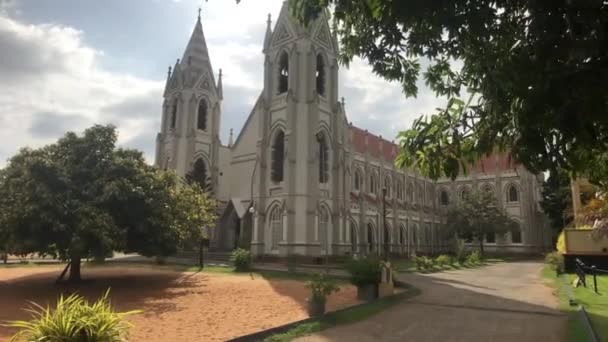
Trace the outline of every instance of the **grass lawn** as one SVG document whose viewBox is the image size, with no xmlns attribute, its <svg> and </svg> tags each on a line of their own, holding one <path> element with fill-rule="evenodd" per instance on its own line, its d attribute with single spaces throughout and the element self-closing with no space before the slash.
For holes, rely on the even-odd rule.
<svg viewBox="0 0 608 342">
<path fill-rule="evenodd" d="M 315 333 L 334 326 L 353 323 L 363 320 L 388 308 L 402 301 L 419 294 L 420 290 L 414 287 L 408 286 L 403 293 L 397 295 L 392 297 L 383 298 L 373 302 L 348 309 L 339 312 L 327 314 L 324 318 L 316 319 L 311 322 L 303 323 L 298 325 L 284 333 L 276 334 L 266 338 L 263 342 L 287 342 L 299 337 Z"/>
<path fill-rule="evenodd" d="M 431 267 L 433 268 L 418 270 L 414 261 L 410 259 L 405 259 L 395 260 L 391 261 L 395 271 L 403 273 L 411 272 L 428 273 L 434 273 L 449 270 L 453 270 L 470 268 L 474 268 L 494 263 L 503 262 L 507 260 L 500 258 L 485 258 L 482 263 L 477 263 L 475 264 L 466 262 L 463 264 L 456 262 L 452 264 L 442 265 L 435 264 Z"/>
<path fill-rule="evenodd" d="M 588 277 L 588 288 L 583 287 L 573 288 L 571 284 L 576 277 L 574 274 L 565 274 L 567 282 L 561 277 L 556 277 L 555 272 L 551 267 L 547 266 L 543 270 L 543 277 L 547 279 L 554 288 L 559 299 L 560 309 L 568 313 L 569 317 L 568 321 L 567 340 L 572 342 L 585 341 L 590 341 L 591 337 L 588 335 L 577 306 L 569 306 L 569 292 L 574 297 L 577 303 L 583 305 L 589 314 L 594 329 L 598 335 L 599 341 L 608 341 L 608 276 L 604 276 L 598 277 L 598 295 L 593 290 L 592 277 Z"/>
</svg>

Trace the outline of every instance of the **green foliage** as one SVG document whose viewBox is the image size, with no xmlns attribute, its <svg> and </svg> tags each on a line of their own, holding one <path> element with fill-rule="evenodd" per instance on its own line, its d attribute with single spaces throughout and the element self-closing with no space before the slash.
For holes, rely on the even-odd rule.
<svg viewBox="0 0 608 342">
<path fill-rule="evenodd" d="M 311 280 L 305 283 L 306 288 L 311 289 L 311 300 L 317 302 L 325 302 L 326 298 L 335 292 L 339 292 L 339 286 L 322 274 L 314 274 Z"/>
<path fill-rule="evenodd" d="M 470 255 L 467 257 L 466 262 L 470 264 L 475 265 L 480 264 L 482 261 L 482 257 L 480 252 L 476 250 L 473 250 Z"/>
<path fill-rule="evenodd" d="M 125 316 L 142 312 L 140 311 L 132 311 L 119 313 L 114 311 L 108 298 L 109 290 L 99 300 L 92 304 L 78 294 L 73 294 L 66 298 L 62 295 L 58 300 L 55 308 L 43 307 L 35 303 L 28 311 L 32 313 L 32 321 L 11 321 L 7 326 L 20 329 L 10 340 L 15 342 L 23 340 L 28 341 L 53 342 L 57 341 L 68 342 L 80 342 L 84 341 L 99 342 L 120 342 L 127 341 L 128 333 L 131 324 L 124 320 Z"/>
<path fill-rule="evenodd" d="M 545 262 L 550 265 L 551 265 L 552 269 L 558 272 L 559 272 L 563 271 L 564 267 L 564 259 L 562 254 L 558 252 L 552 252 L 545 255 Z"/>
<path fill-rule="evenodd" d="M 467 257 L 467 253 L 466 248 L 464 244 L 464 241 L 458 238 L 457 243 L 456 250 L 456 254 L 455 258 L 458 263 L 463 264 L 465 263 Z"/>
<path fill-rule="evenodd" d="M 442 254 L 437 257 L 435 261 L 438 266 L 443 267 L 451 264 L 452 262 L 452 258 L 448 255 Z"/>
<path fill-rule="evenodd" d="M 557 169 L 551 171 L 547 180 L 543 183 L 542 190 L 542 200 L 540 203 L 544 213 L 546 214 L 550 221 L 551 226 L 557 233 L 559 231 L 573 221 L 572 208 L 572 199 L 570 185 L 570 177 L 566 171 L 562 169 Z"/>
<path fill-rule="evenodd" d="M 328 9 L 333 11 L 334 29 L 340 41 L 340 61 L 347 66 L 356 56 L 369 61 L 374 72 L 389 81 L 400 83 L 406 96 L 417 96 L 420 78 L 438 95 L 448 99 L 446 108 L 415 122 L 411 129 L 401 134 L 399 163 L 416 169 L 433 178 L 445 175 L 454 179 L 460 172 L 465 172 L 470 161 L 499 149 L 512 151 L 515 160 L 521 162 L 531 171 L 544 171 L 554 164 L 575 172 L 594 172 L 608 144 L 608 94 L 603 85 L 607 84 L 608 37 L 605 18 L 608 7 L 605 1 L 504 1 L 482 0 L 460 1 L 412 1 L 290 0 L 292 13 L 306 24 Z M 465 93 L 474 94 L 468 101 L 460 100 Z"/>
<path fill-rule="evenodd" d="M 11 253 L 24 255 L 37 252 L 71 261 L 70 280 L 80 280 L 79 265 L 82 258 L 108 255 L 113 251 L 136 252 L 146 256 L 166 256 L 174 253 L 180 242 L 191 237 L 193 230 L 200 230 L 202 223 L 207 221 L 214 209 L 211 201 L 200 197 L 200 190 L 183 185 L 180 190 L 181 182 L 175 174 L 158 170 L 146 163 L 141 152 L 116 147 L 117 132 L 113 126 L 94 126 L 84 131 L 81 136 L 69 132 L 55 143 L 36 149 L 25 148 L 10 159 L 6 168 L 0 171 L 0 245 L 11 245 Z"/>
<path fill-rule="evenodd" d="M 232 252 L 230 260 L 234 263 L 236 272 L 246 272 L 250 270 L 251 262 L 251 255 L 250 251 L 241 248 L 237 248 Z"/>
<path fill-rule="evenodd" d="M 432 269 L 435 264 L 435 262 L 433 259 L 426 256 L 413 256 L 412 258 L 416 265 L 416 269 L 419 270 L 423 270 Z"/>
<path fill-rule="evenodd" d="M 497 206 L 496 199 L 493 194 L 483 191 L 474 191 L 452 206 L 448 211 L 446 228 L 457 235 L 462 238 L 471 237 L 479 242 L 481 255 L 483 252 L 483 241 L 485 236 L 489 234 L 503 234 L 514 229 L 519 229 L 517 222 L 510 218 L 504 209 Z"/>
<path fill-rule="evenodd" d="M 346 264 L 346 268 L 351 276 L 350 282 L 354 285 L 359 287 L 377 284 L 381 281 L 381 264 L 379 259 L 374 256 L 366 256 L 359 259 L 353 259 Z"/>
</svg>

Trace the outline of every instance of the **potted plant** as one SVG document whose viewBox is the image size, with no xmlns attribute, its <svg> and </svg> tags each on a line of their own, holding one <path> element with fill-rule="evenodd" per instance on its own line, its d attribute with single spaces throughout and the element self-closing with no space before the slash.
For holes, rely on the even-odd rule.
<svg viewBox="0 0 608 342">
<path fill-rule="evenodd" d="M 339 291 L 339 287 L 335 283 L 328 279 L 322 274 L 315 274 L 311 280 L 307 282 L 305 286 L 311 290 L 311 296 L 308 300 L 308 313 L 310 317 L 317 317 L 323 315 L 325 312 L 325 306 L 327 297 L 333 293 Z"/>
<path fill-rule="evenodd" d="M 355 260 L 351 260 L 347 265 L 347 269 L 351 276 L 350 282 L 357 287 L 357 296 L 359 300 L 372 301 L 378 297 L 378 285 L 381 279 L 381 267 L 380 260 L 376 257 L 370 256 L 369 256 Z"/>
</svg>

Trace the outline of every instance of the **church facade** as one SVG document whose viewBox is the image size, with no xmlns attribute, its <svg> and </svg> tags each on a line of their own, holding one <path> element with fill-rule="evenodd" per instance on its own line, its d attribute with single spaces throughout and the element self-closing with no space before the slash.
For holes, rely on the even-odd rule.
<svg viewBox="0 0 608 342">
<path fill-rule="evenodd" d="M 195 170 L 204 175 L 221 205 L 217 226 L 210 232 L 212 249 L 231 250 L 237 246 L 249 248 L 253 254 L 285 256 L 291 254 L 316 256 L 375 253 L 388 245 L 394 254 L 437 253 L 450 249 L 454 244 L 441 233 L 448 205 L 475 189 L 494 192 L 499 202 L 520 224 L 520 229 L 501 236 L 487 236 L 486 250 L 528 253 L 542 251 L 550 242 L 550 233 L 539 204 L 542 178 L 511 162 L 507 154 L 496 154 L 479 161 L 466 176 L 457 179 L 432 181 L 411 170 L 395 168 L 394 162 L 398 149 L 394 143 L 355 126 L 348 121 L 344 101 L 339 98 L 338 73 L 338 43 L 324 15 L 305 28 L 292 18 L 285 3 L 274 26 L 269 19 L 263 43 L 264 65 L 264 82 L 259 96 L 237 138 L 223 145 L 219 138 L 223 98 L 221 69 L 216 80 L 209 56 L 200 17 L 197 22 L 183 57 L 169 71 L 164 96 L 161 127 L 156 140 L 156 166 L 174 170 L 181 177 Z"/>
</svg>

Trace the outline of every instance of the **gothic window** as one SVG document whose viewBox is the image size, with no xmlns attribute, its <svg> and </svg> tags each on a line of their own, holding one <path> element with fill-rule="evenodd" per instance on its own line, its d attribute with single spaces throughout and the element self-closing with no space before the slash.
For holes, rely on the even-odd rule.
<svg viewBox="0 0 608 342">
<path fill-rule="evenodd" d="M 278 73 L 279 71 L 278 80 L 278 94 L 286 93 L 288 89 L 289 83 L 288 85 L 289 79 L 289 58 L 287 52 L 282 52 L 279 59 Z"/>
<path fill-rule="evenodd" d="M 426 190 L 426 201 L 427 205 L 432 206 L 433 206 L 435 198 L 434 195 L 434 189 L 432 185 L 428 184 L 427 183 Z"/>
<path fill-rule="evenodd" d="M 396 182 L 396 191 L 397 199 L 399 200 L 403 200 L 403 189 L 402 182 L 398 180 Z"/>
<path fill-rule="evenodd" d="M 361 173 L 357 168 L 354 173 L 354 190 L 359 192 L 362 186 L 362 177 Z"/>
<path fill-rule="evenodd" d="M 283 228 L 282 225 L 282 215 L 281 210 L 279 206 L 275 206 L 270 215 L 270 219 L 271 241 L 271 246 L 272 250 L 278 250 L 279 243 L 282 239 Z"/>
<path fill-rule="evenodd" d="M 369 192 L 373 194 L 376 194 L 377 192 L 377 175 L 373 172 L 370 173 L 369 186 Z"/>
<path fill-rule="evenodd" d="M 522 236 L 521 229 L 518 227 L 511 231 L 511 243 L 522 243 Z"/>
<path fill-rule="evenodd" d="M 516 186 L 512 184 L 507 188 L 507 202 L 519 202 L 519 192 Z"/>
<path fill-rule="evenodd" d="M 170 129 L 175 129 L 176 127 L 177 115 L 178 105 L 178 101 L 176 98 L 173 102 L 171 109 L 170 124 Z"/>
<path fill-rule="evenodd" d="M 406 229 L 404 225 L 403 224 L 400 226 L 399 235 L 399 244 L 403 246 L 404 245 L 406 244 Z"/>
<path fill-rule="evenodd" d="M 327 183 L 329 179 L 329 152 L 327 142 L 324 134 L 318 134 L 319 154 L 319 183 Z"/>
<path fill-rule="evenodd" d="M 374 241 L 375 243 L 374 234 L 374 230 L 373 226 L 371 222 L 370 221 L 367 225 L 367 240 L 368 248 L 369 252 L 373 252 L 375 250 Z"/>
<path fill-rule="evenodd" d="M 328 238 L 329 213 L 327 209 L 323 207 L 320 208 L 319 217 L 319 237 L 318 235 L 320 245 L 322 249 L 327 250 Z"/>
<path fill-rule="evenodd" d="M 418 224 L 416 223 L 414 223 L 412 229 L 412 240 L 413 246 L 416 251 L 417 248 L 419 243 L 418 238 Z"/>
<path fill-rule="evenodd" d="M 448 192 L 444 189 L 442 189 L 440 193 L 440 203 L 442 206 L 446 206 L 449 205 L 449 196 Z"/>
<path fill-rule="evenodd" d="M 284 134 L 281 129 L 276 135 L 272 147 L 272 159 L 271 176 L 271 180 L 276 183 L 282 182 L 284 177 L 284 167 L 285 145 L 285 138 Z"/>
<path fill-rule="evenodd" d="M 211 190 L 211 183 L 209 178 L 208 178 L 206 165 L 203 159 L 199 158 L 194 162 L 192 170 L 185 175 L 186 181 L 190 184 L 197 184 L 204 190 L 210 192 Z"/>
<path fill-rule="evenodd" d="M 408 183 L 407 192 L 407 198 L 408 202 L 412 203 L 413 202 L 414 194 L 414 186 L 412 182 L 410 182 Z"/>
<path fill-rule="evenodd" d="M 384 180 L 384 187 L 386 190 L 386 196 L 387 198 L 391 198 L 392 192 L 391 181 L 390 177 L 386 176 Z"/>
<path fill-rule="evenodd" d="M 463 187 L 460 192 L 460 199 L 463 200 L 469 196 L 469 191 L 468 187 Z"/>
<path fill-rule="evenodd" d="M 324 61 L 323 57 L 319 54 L 318 56 L 317 54 L 317 61 L 315 79 L 316 77 L 316 85 L 317 93 L 322 96 L 325 96 L 325 84 L 326 74 Z"/>
<path fill-rule="evenodd" d="M 358 239 L 357 240 L 357 235 L 356 224 L 353 222 L 355 221 L 350 221 L 350 234 L 351 240 L 350 238 L 351 244 L 351 249 L 352 253 L 355 253 L 357 249 Z"/>
<path fill-rule="evenodd" d="M 493 193 L 494 189 L 493 188 L 490 184 L 484 184 L 481 189 L 484 192 L 489 193 Z"/>
<path fill-rule="evenodd" d="M 197 128 L 200 130 L 206 130 L 207 128 L 207 102 L 203 99 L 201 99 L 199 103 L 198 110 L 197 124 Z"/>
</svg>

